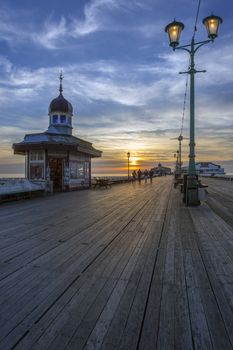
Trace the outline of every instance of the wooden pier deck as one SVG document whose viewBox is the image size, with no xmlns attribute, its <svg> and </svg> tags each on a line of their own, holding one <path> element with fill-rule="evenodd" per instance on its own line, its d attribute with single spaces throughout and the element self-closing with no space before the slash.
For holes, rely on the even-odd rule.
<svg viewBox="0 0 233 350">
<path fill-rule="evenodd" d="M 232 220 L 233 183 L 222 182 L 216 188 L 210 184 L 208 203 L 196 208 L 187 208 L 183 205 L 179 190 L 172 187 L 172 177 L 155 178 L 153 184 L 137 183 L 117 185 L 109 189 L 102 188 L 94 190 L 67 193 L 0 205 L 0 349 L 41 349 L 72 349 L 139 350 L 160 349 L 214 349 L 225 350 L 233 348 L 233 236 Z"/>
</svg>

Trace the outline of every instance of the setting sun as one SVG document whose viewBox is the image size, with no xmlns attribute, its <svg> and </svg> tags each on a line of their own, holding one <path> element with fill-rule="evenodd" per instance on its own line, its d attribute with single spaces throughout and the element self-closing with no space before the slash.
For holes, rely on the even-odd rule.
<svg viewBox="0 0 233 350">
<path fill-rule="evenodd" d="M 130 158 L 130 162 L 132 166 L 137 166 L 138 164 L 139 158 L 135 156 L 133 156 Z"/>
</svg>

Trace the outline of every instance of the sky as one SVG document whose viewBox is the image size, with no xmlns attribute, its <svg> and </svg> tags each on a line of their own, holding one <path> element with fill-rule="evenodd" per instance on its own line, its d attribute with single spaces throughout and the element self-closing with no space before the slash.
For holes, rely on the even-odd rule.
<svg viewBox="0 0 233 350">
<path fill-rule="evenodd" d="M 72 103 L 74 111 L 73 124 L 73 135 L 92 142 L 94 147 L 104 152 L 102 158 L 93 160 L 93 174 L 104 175 L 126 174 L 127 170 L 127 152 L 131 153 L 130 162 L 131 169 L 143 169 L 153 167 L 160 163 L 174 167 L 174 154 L 178 147 L 178 140 L 171 140 L 179 136 L 182 122 L 185 90 L 187 76 L 178 72 L 187 70 L 190 56 L 184 51 L 178 50 L 174 52 L 169 46 L 167 35 L 163 28 L 175 18 L 184 23 L 185 27 L 182 33 L 180 44 L 189 44 L 193 33 L 198 4 L 198 0 L 68 0 L 64 1 L 0 0 L 0 7 L 0 174 L 21 174 L 24 169 L 24 157 L 13 155 L 12 144 L 21 141 L 26 133 L 36 133 L 45 131 L 48 126 L 48 107 L 52 99 L 58 95 L 59 82 L 58 78 L 61 70 L 64 76 L 63 85 L 63 96 Z M 233 172 L 233 41 L 232 23 L 233 2 L 229 0 L 201 0 L 200 9 L 195 37 L 197 41 L 207 40 L 207 32 L 202 22 L 203 18 L 213 13 L 223 18 L 223 23 L 219 30 L 219 36 L 214 42 L 204 46 L 197 52 L 195 57 L 196 69 L 207 69 L 206 73 L 195 74 L 195 83 L 196 161 L 213 161 L 223 165 L 228 172 Z M 189 137 L 189 82 L 188 87 L 183 127 L 183 137 Z M 183 140 L 183 163 L 188 164 L 188 140 Z"/>
</svg>

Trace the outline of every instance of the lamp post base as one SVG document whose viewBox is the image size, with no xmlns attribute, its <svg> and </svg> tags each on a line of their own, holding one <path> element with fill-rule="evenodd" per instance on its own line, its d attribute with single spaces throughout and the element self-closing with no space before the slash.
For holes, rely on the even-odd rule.
<svg viewBox="0 0 233 350">
<path fill-rule="evenodd" d="M 187 206 L 196 206 L 200 205 L 200 203 L 198 193 L 199 184 L 198 183 L 198 179 L 197 175 L 188 175 L 187 177 L 186 184 L 184 200 Z"/>
</svg>

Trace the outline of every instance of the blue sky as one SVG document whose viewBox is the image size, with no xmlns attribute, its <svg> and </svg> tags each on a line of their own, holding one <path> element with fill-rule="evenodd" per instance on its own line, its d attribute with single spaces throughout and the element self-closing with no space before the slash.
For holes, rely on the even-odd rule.
<svg viewBox="0 0 233 350">
<path fill-rule="evenodd" d="M 48 124 L 48 104 L 58 93 L 58 77 L 61 69 L 64 75 L 64 95 L 72 104 L 74 109 L 73 134 L 92 142 L 94 146 L 103 151 L 103 158 L 94 162 L 94 171 L 100 174 L 121 173 L 127 164 L 126 153 L 130 150 L 132 157 L 132 166 L 145 168 L 153 166 L 159 162 L 170 164 L 174 163 L 173 154 L 177 147 L 177 142 L 170 139 L 179 135 L 181 123 L 186 77 L 177 73 L 188 68 L 188 54 L 180 51 L 173 52 L 169 46 L 164 27 L 175 18 L 185 24 L 180 44 L 187 44 L 192 36 L 198 1 L 190 0 L 165 1 L 159 0 L 78 0 L 55 1 L 3 0 L 0 4 L 0 98 L 1 108 L 0 173 L 18 173 L 23 170 L 24 157 L 14 156 L 11 147 L 12 143 L 21 141 L 26 133 L 46 131 Z M 223 17 L 223 23 L 216 41 L 202 48 L 196 56 L 196 69 L 207 69 L 207 74 L 196 74 L 196 152 L 197 160 L 221 161 L 231 172 L 233 161 L 233 139 L 232 135 L 233 117 L 233 56 L 232 23 L 233 3 L 228 0 L 202 0 L 196 36 L 197 40 L 206 40 L 207 34 L 201 20 L 212 13 Z M 184 136 L 189 136 L 189 93 L 184 122 Z M 188 160 L 188 142 L 184 141 L 184 162 Z"/>
</svg>

